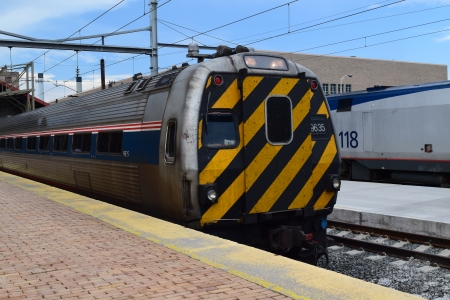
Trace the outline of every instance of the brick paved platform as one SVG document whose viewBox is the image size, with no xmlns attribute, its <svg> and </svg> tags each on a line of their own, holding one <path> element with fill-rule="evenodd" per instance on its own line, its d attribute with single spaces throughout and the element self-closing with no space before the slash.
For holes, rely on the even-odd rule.
<svg viewBox="0 0 450 300">
<path fill-rule="evenodd" d="M 0 287 L 0 298 L 24 299 L 28 298 L 65 299 L 123 299 L 128 297 L 146 299 L 291 299 L 246 280 L 149 241 L 91 217 L 4 182 L 0 180 L 0 225 Z"/>
<path fill-rule="evenodd" d="M 232 299 L 347 299 L 354 298 L 377 299 L 408 299 L 412 296 L 323 270 L 268 253 L 226 241 L 84 197 L 0 172 L 0 299 Z"/>
</svg>

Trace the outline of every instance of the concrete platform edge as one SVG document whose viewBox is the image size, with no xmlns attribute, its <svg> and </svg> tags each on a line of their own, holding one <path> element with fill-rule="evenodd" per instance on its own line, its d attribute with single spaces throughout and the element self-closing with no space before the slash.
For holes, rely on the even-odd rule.
<svg viewBox="0 0 450 300">
<path fill-rule="evenodd" d="M 343 208 L 335 207 L 332 214 L 327 218 L 331 221 L 342 222 L 349 222 L 353 224 L 358 225 L 378 228 L 398 231 L 437 237 L 442 238 L 446 238 L 450 237 L 450 224 L 439 222 L 434 222 L 426 220 L 421 220 L 417 218 L 412 219 L 391 215 L 380 214 Z"/>
<path fill-rule="evenodd" d="M 250 281 L 295 299 L 421 299 L 420 297 L 400 292 L 392 289 L 369 283 L 295 261 L 263 251 L 204 234 L 190 229 L 105 203 L 5 173 L 0 172 L 0 180 L 27 190 L 48 199 L 59 203 L 91 216 L 136 235 L 147 239 L 171 249 Z"/>
</svg>

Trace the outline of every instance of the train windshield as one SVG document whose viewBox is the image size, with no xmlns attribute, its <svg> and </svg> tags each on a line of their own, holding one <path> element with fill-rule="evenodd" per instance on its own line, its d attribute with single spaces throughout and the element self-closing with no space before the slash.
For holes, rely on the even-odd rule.
<svg viewBox="0 0 450 300">
<path fill-rule="evenodd" d="M 268 142 L 273 145 L 284 145 L 288 144 L 292 141 L 293 137 L 292 120 L 292 105 L 291 101 L 288 97 L 280 96 L 272 96 L 266 99 L 266 137 Z"/>
<path fill-rule="evenodd" d="M 278 57 L 266 56 L 256 56 L 246 55 L 244 58 L 247 67 L 257 69 L 278 70 L 283 71 L 287 71 L 288 67 L 286 61 L 283 59 Z"/>
<path fill-rule="evenodd" d="M 208 112 L 206 119 L 206 122 L 204 122 L 204 130 L 203 143 L 206 147 L 217 148 L 234 148 L 238 145 L 237 130 L 234 113 L 228 112 L 219 112 L 215 111 L 213 112 Z"/>
</svg>

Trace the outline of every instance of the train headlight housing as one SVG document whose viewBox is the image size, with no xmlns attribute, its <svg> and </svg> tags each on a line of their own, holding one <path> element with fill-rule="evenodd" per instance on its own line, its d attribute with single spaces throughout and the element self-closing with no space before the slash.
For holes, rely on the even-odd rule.
<svg viewBox="0 0 450 300">
<path fill-rule="evenodd" d="M 210 205 L 218 202 L 219 195 L 218 193 L 217 184 L 213 183 L 215 184 L 201 185 L 199 187 L 199 195 L 201 204 L 208 205 Z"/>
<path fill-rule="evenodd" d="M 327 182 L 326 190 L 329 191 L 339 191 L 341 186 L 341 181 L 338 175 L 329 175 Z"/>
</svg>

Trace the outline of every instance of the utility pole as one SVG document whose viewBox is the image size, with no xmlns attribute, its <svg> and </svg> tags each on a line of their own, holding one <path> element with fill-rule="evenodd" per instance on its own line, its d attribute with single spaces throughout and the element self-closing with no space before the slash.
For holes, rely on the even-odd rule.
<svg viewBox="0 0 450 300">
<path fill-rule="evenodd" d="M 151 55 L 150 53 L 151 59 L 150 63 L 151 75 L 153 76 L 158 74 L 158 56 L 157 49 L 158 45 L 157 34 L 157 0 L 150 0 L 150 28 L 151 26 L 150 33 L 150 41 Z"/>
</svg>

